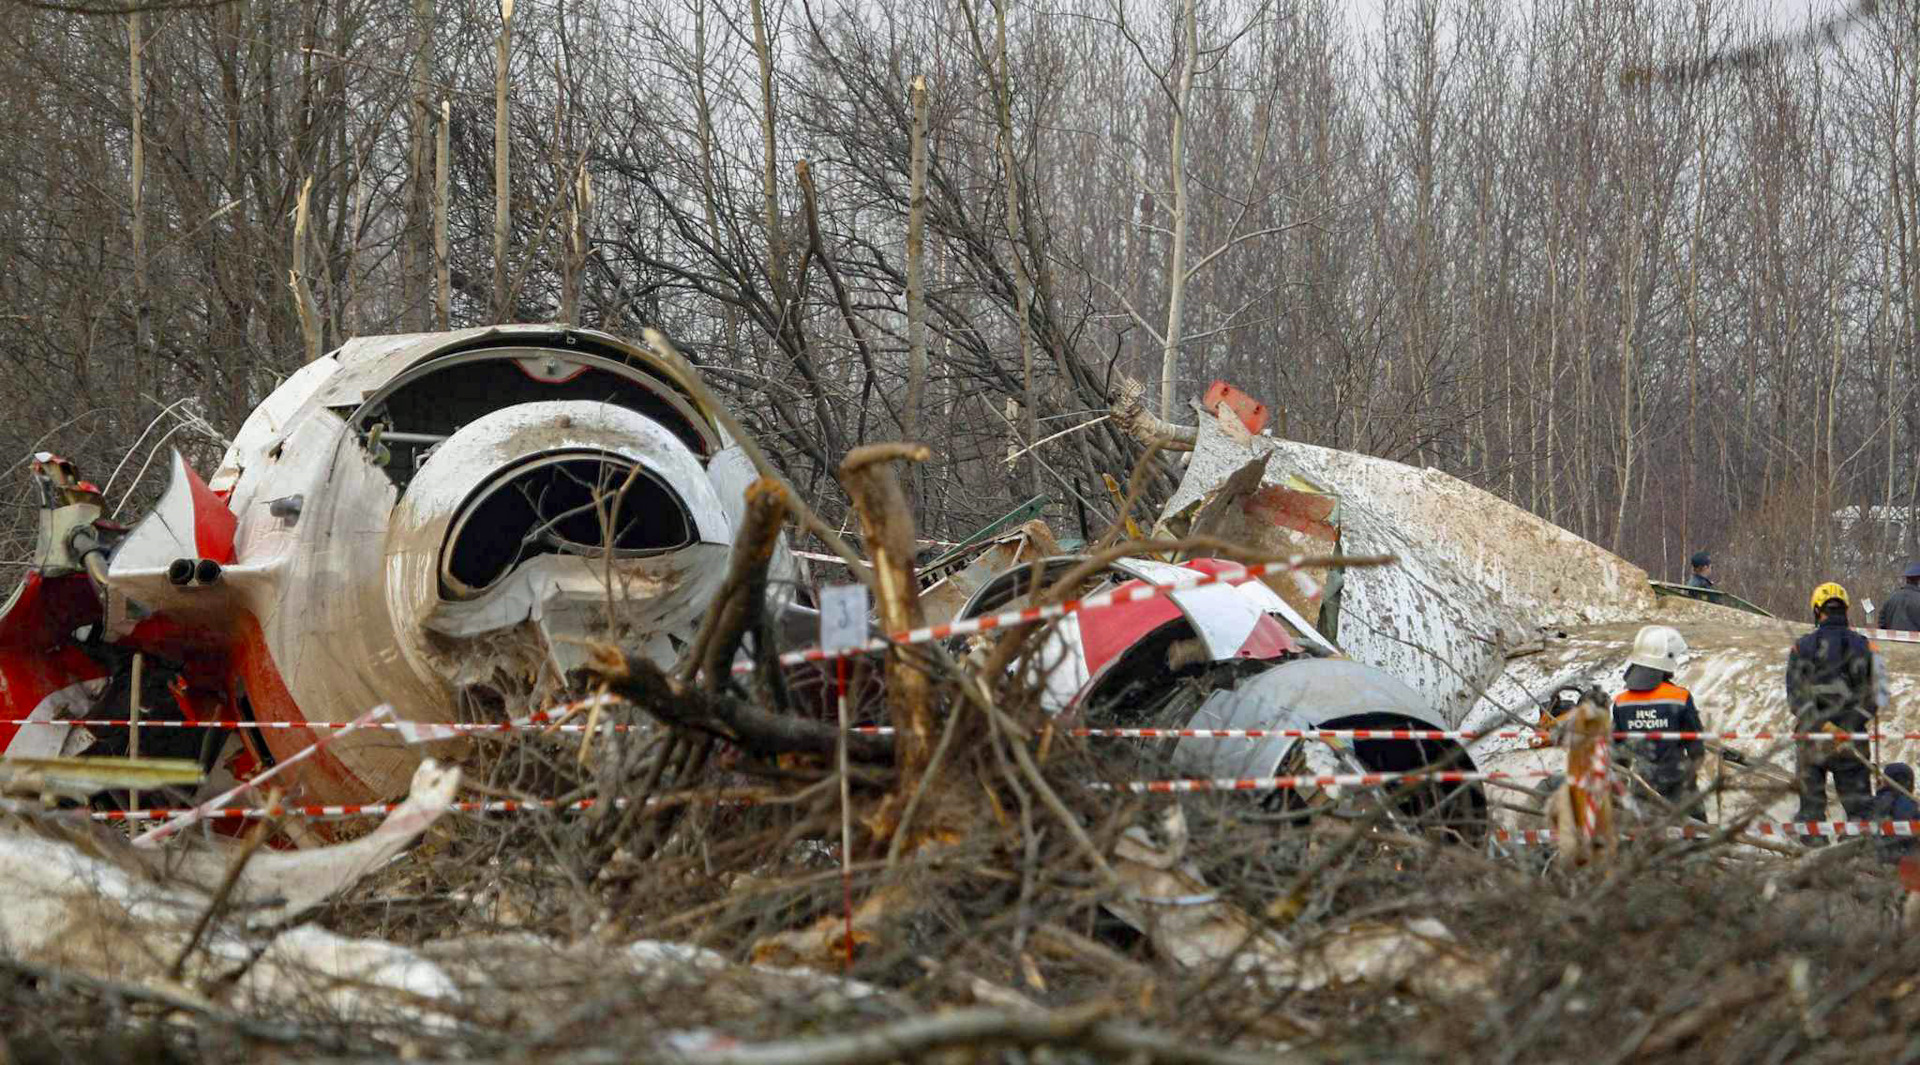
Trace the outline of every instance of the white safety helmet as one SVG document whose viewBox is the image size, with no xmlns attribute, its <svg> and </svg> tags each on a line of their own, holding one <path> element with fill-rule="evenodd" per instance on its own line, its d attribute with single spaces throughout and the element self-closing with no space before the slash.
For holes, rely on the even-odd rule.
<svg viewBox="0 0 1920 1065">
<path fill-rule="evenodd" d="M 1644 626 L 1636 636 L 1628 663 L 1665 673 L 1677 673 L 1681 666 L 1681 657 L 1687 653 L 1687 643 L 1678 631 L 1669 626 Z"/>
</svg>

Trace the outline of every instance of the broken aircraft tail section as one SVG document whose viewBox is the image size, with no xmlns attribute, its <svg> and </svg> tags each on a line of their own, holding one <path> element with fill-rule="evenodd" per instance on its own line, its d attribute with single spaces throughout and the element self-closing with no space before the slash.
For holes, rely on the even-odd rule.
<svg viewBox="0 0 1920 1065">
<path fill-rule="evenodd" d="M 45 498 L 36 561 L 0 618 L 0 695 L 7 718 L 123 717 L 135 702 L 150 716 L 253 720 L 293 727 L 223 733 L 226 749 L 206 752 L 195 730 L 171 730 L 185 752 L 238 777 L 309 746 L 316 735 L 301 724 L 345 722 L 381 702 L 416 721 L 448 721 L 473 688 L 512 698 L 558 686 L 586 635 L 631 641 L 670 663 L 705 611 L 722 572 L 754 467 L 687 383 L 687 365 L 606 334 L 558 326 L 504 326 L 440 333 L 356 339 L 291 375 L 246 421 L 211 478 L 204 480 L 177 454 L 161 502 L 129 530 L 107 520 L 99 492 L 51 454 L 33 466 Z M 420 757 L 390 732 L 348 735 L 303 766 L 298 783 L 312 802 L 356 802 L 402 792 Z M 7 754 L 74 755 L 97 740 L 57 726 L 0 726 Z M 782 541 L 773 565 L 775 595 L 790 597 L 798 564 Z M 130 692 L 137 657 L 142 691 Z"/>
</svg>

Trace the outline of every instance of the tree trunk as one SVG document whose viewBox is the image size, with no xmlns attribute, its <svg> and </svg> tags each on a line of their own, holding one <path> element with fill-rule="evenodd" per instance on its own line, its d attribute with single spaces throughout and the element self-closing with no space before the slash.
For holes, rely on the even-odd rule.
<svg viewBox="0 0 1920 1065">
<path fill-rule="evenodd" d="M 1189 203 L 1186 182 L 1185 142 L 1191 91 L 1197 57 L 1197 0 L 1185 0 L 1181 21 L 1180 58 L 1174 93 L 1169 166 L 1173 200 L 1171 222 L 1171 249 L 1168 270 L 1168 298 L 1166 327 L 1163 335 L 1160 416 L 1171 421 L 1173 417 L 1183 333 L 1186 290 L 1186 254 Z"/>
<path fill-rule="evenodd" d="M 434 192 L 428 167 L 435 122 L 430 102 L 435 15 L 434 0 L 414 0 L 413 9 L 415 38 L 410 106 L 409 183 L 407 193 L 406 234 L 401 242 L 404 310 L 402 320 L 406 329 L 425 329 L 429 319 L 427 292 L 436 271 L 432 239 L 434 223 L 430 205 Z"/>
<path fill-rule="evenodd" d="M 515 0 L 500 0 L 501 29 L 497 39 L 495 81 L 494 182 L 495 186 L 494 249 L 494 317 L 497 322 L 509 321 L 514 316 L 507 304 L 509 293 L 508 251 L 511 228 L 510 148 L 508 103 L 510 75 L 511 24 Z"/>
<path fill-rule="evenodd" d="M 433 240 L 436 269 L 436 327 L 443 331 L 450 329 L 451 280 L 448 236 L 450 200 L 450 140 L 451 118 L 450 102 L 442 99 L 436 135 L 434 234 Z"/>
<path fill-rule="evenodd" d="M 906 313 L 909 355 L 907 388 L 902 434 L 909 441 L 919 436 L 919 423 L 928 368 L 927 362 L 924 245 L 926 203 L 928 102 L 925 76 L 917 74 L 910 88 L 912 119 L 910 154 L 910 188 L 908 213 Z"/>
<path fill-rule="evenodd" d="M 885 633 L 899 633 L 920 627 L 924 622 L 914 571 L 915 531 L 905 495 L 890 464 L 897 460 L 924 462 L 931 456 L 926 446 L 910 443 L 856 446 L 841 463 L 839 475 L 861 521 L 871 564 L 879 624 Z M 913 794 L 931 762 L 936 737 L 933 718 L 930 680 L 926 671 L 910 659 L 908 650 L 897 646 L 889 651 L 886 667 L 886 699 L 895 732 L 896 764 L 899 770 L 896 794 L 903 799 Z"/>
<path fill-rule="evenodd" d="M 136 337 L 136 349 L 141 359 L 149 357 L 154 347 L 152 332 L 144 196 L 145 187 L 143 41 L 141 12 L 136 11 L 128 16 L 130 70 L 129 76 L 131 121 L 130 153 L 131 157 L 131 238 Z"/>
</svg>

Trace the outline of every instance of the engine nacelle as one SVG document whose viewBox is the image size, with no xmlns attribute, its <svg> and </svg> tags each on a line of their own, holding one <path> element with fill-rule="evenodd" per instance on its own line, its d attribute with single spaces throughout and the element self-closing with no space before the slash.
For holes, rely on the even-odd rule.
<svg viewBox="0 0 1920 1065">
<path fill-rule="evenodd" d="M 395 509 L 385 551 L 388 608 L 410 658 L 441 675 L 460 669 L 468 642 L 530 622 L 542 631 L 546 653 L 563 672 L 584 649 L 575 640 L 596 631 L 658 642 L 691 635 L 724 575 L 732 531 L 716 490 L 690 448 L 656 422 L 632 410 L 577 400 L 527 403 L 492 412 L 461 428 L 433 450 Z M 670 660 L 672 647 L 661 643 L 659 654 Z"/>
</svg>

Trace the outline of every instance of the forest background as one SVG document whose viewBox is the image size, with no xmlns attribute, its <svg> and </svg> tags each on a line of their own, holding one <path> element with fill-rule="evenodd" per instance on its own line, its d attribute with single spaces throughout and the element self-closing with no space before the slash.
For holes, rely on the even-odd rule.
<svg viewBox="0 0 1920 1065">
<path fill-rule="evenodd" d="M 1919 542 L 1920 358 L 1920 21 L 1901 3 L 1802 27 L 1809 46 L 1739 50 L 1774 29 L 1734 0 L 1383 0 L 1357 20 L 1341 0 L 185 0 L 144 6 L 14 0 L 0 24 L 0 453 L 13 457 L 5 558 L 23 563 L 33 542 L 24 457 L 45 447 L 67 454 L 115 497 L 155 478 L 154 447 L 186 445 L 203 466 L 277 380 L 350 336 L 554 319 L 629 335 L 657 325 L 689 353 L 828 514 L 847 511 L 831 469 L 851 445 L 905 435 L 935 446 L 913 487 L 925 534 L 950 540 L 1041 492 L 1062 535 L 1103 528 L 1116 509 L 1100 475 L 1128 476 L 1141 449 L 1107 414 L 1127 377 L 1144 382 L 1148 406 L 1178 423 L 1209 380 L 1224 378 L 1273 406 L 1277 434 L 1446 470 L 1677 581 L 1694 549 L 1713 548 L 1724 584 L 1796 617 L 1810 581 L 1838 576 L 1876 594 Z M 1179 468 L 1161 461 L 1149 487 L 1164 494 Z"/>
</svg>

